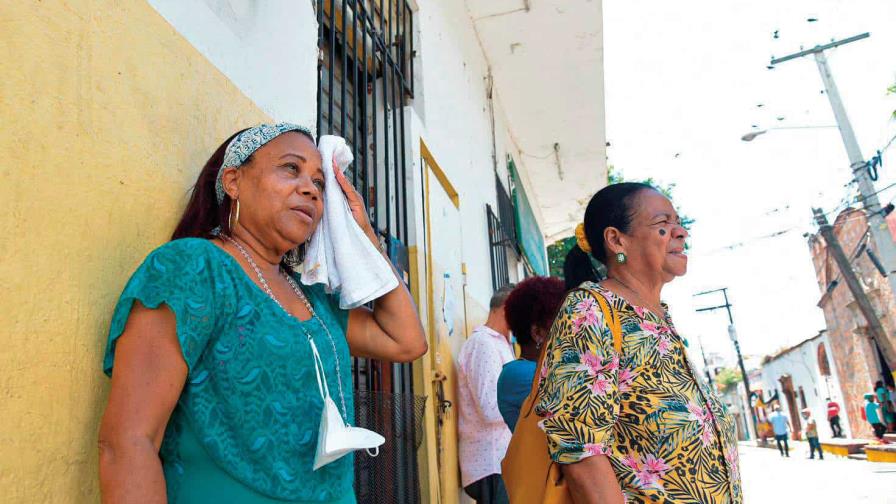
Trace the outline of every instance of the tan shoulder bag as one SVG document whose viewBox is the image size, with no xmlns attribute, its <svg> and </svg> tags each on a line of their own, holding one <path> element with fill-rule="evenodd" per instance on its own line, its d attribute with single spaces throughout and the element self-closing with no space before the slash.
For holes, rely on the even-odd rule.
<svg viewBox="0 0 896 504">
<path fill-rule="evenodd" d="M 550 342 L 546 341 L 539 357 L 530 393 L 524 402 L 505 457 L 502 462 L 502 474 L 511 504 L 558 504 L 573 503 L 558 464 L 553 462 L 549 454 L 546 435 L 538 425 L 540 418 L 534 412 L 539 383 L 539 374 Z M 618 317 L 603 295 L 591 289 L 582 289 L 588 291 L 597 301 L 614 337 L 614 347 L 617 353 L 621 353 L 622 343 L 621 325 Z"/>
</svg>

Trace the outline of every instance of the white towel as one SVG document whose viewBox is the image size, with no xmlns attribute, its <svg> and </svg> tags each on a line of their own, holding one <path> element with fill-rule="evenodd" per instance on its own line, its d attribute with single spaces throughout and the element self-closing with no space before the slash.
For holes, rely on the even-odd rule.
<svg viewBox="0 0 896 504">
<path fill-rule="evenodd" d="M 324 135 L 318 139 L 318 148 L 322 157 L 322 167 L 325 176 L 324 211 L 320 224 L 310 240 L 303 264 L 301 282 L 306 285 L 323 283 L 328 293 L 338 292 L 340 309 L 351 309 L 367 303 L 395 289 L 398 285 L 398 280 L 389 263 L 371 242 L 354 219 L 345 196 L 335 177 L 334 162 L 343 173 L 353 160 L 353 156 L 344 139 L 337 136 Z"/>
</svg>

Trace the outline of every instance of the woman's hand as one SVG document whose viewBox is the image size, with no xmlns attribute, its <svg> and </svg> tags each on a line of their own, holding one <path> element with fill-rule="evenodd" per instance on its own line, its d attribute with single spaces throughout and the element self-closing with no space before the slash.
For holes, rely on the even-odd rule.
<svg viewBox="0 0 896 504">
<path fill-rule="evenodd" d="M 366 235 L 367 235 L 378 249 L 381 247 L 376 233 L 370 223 L 365 203 L 362 197 L 355 187 L 350 183 L 342 172 L 335 160 L 333 160 L 333 168 L 335 177 L 341 188 L 347 200 L 350 210 L 355 221 Z"/>
</svg>

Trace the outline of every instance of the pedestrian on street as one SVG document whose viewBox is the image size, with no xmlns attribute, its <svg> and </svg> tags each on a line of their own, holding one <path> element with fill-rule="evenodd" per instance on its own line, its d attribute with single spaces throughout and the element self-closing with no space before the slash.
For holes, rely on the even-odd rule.
<svg viewBox="0 0 896 504">
<path fill-rule="evenodd" d="M 505 318 L 514 338 L 521 348 L 520 358 L 505 364 L 498 379 L 497 390 L 498 407 L 509 429 L 514 430 L 522 405 L 531 390 L 540 350 L 558 310 L 564 299 L 566 292 L 564 281 L 556 277 L 535 276 L 526 279 L 516 286 L 507 299 L 505 306 Z"/>
<path fill-rule="evenodd" d="M 864 394 L 865 401 L 864 412 L 865 418 L 871 426 L 875 436 L 881 443 L 886 444 L 884 437 L 886 430 L 886 428 L 882 421 L 881 407 L 876 402 L 876 394 L 871 392 Z"/>
<path fill-rule="evenodd" d="M 789 418 L 782 413 L 779 405 L 774 405 L 773 413 L 769 416 L 769 420 L 773 427 L 776 443 L 782 457 L 789 457 L 788 433 L 792 431 Z"/>
<path fill-rule="evenodd" d="M 879 380 L 875 384 L 875 394 L 882 413 L 882 422 L 885 426 L 887 431 L 892 432 L 896 431 L 896 412 L 890 399 L 890 395 L 883 382 Z"/>
<path fill-rule="evenodd" d="M 804 435 L 808 441 L 810 448 L 810 459 L 814 459 L 815 451 L 818 450 L 819 459 L 823 461 L 823 453 L 818 436 L 816 420 L 812 416 L 810 408 L 804 408 L 801 413 L 805 423 Z"/>
<path fill-rule="evenodd" d="M 671 202 L 653 187 L 638 183 L 618 183 L 603 188 L 588 202 L 583 221 L 575 231 L 581 264 L 567 270 L 594 271 L 590 261 L 595 258 L 608 268 L 607 278 L 601 282 L 594 274 L 568 293 L 550 331 L 539 372 L 540 379 L 534 411 L 547 438 L 548 454 L 558 464 L 572 501 L 611 503 L 656 501 L 695 504 L 699 502 L 742 503 L 736 432 L 732 416 L 689 363 L 685 339 L 676 331 L 667 305 L 660 300 L 663 286 L 687 272 L 685 245 L 688 234 Z"/>
<path fill-rule="evenodd" d="M 459 421 L 458 427 L 461 482 L 465 492 L 479 504 L 507 504 L 509 500 L 501 475 L 501 462 L 506 452 L 511 435 L 498 407 L 497 396 L 497 382 L 503 366 L 516 358 L 510 339 L 510 332 L 505 315 L 505 303 L 514 285 L 508 285 L 498 290 L 491 298 L 489 314 L 485 324 L 476 327 L 459 352 L 457 362 L 458 377 Z"/>
<path fill-rule="evenodd" d="M 891 383 L 887 385 L 888 392 L 888 396 L 890 403 L 891 409 L 894 413 L 894 423 L 891 427 L 891 431 L 896 431 L 896 388 Z"/>
<path fill-rule="evenodd" d="M 833 438 L 840 438 L 844 437 L 842 429 L 840 425 L 840 416 L 839 418 L 840 407 L 838 403 L 827 397 L 827 415 Z"/>
</svg>

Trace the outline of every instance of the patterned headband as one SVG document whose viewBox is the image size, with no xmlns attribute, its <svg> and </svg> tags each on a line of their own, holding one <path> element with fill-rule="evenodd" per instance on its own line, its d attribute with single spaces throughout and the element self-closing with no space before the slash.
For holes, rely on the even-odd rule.
<svg viewBox="0 0 896 504">
<path fill-rule="evenodd" d="M 296 131 L 307 134 L 313 141 L 314 137 L 308 128 L 290 123 L 279 123 L 275 124 L 262 124 L 248 129 L 235 136 L 227 146 L 222 164 L 217 174 L 215 190 L 218 203 L 223 203 L 225 195 L 222 178 L 224 169 L 228 167 L 240 167 L 257 150 L 264 145 L 285 132 Z"/>
</svg>

